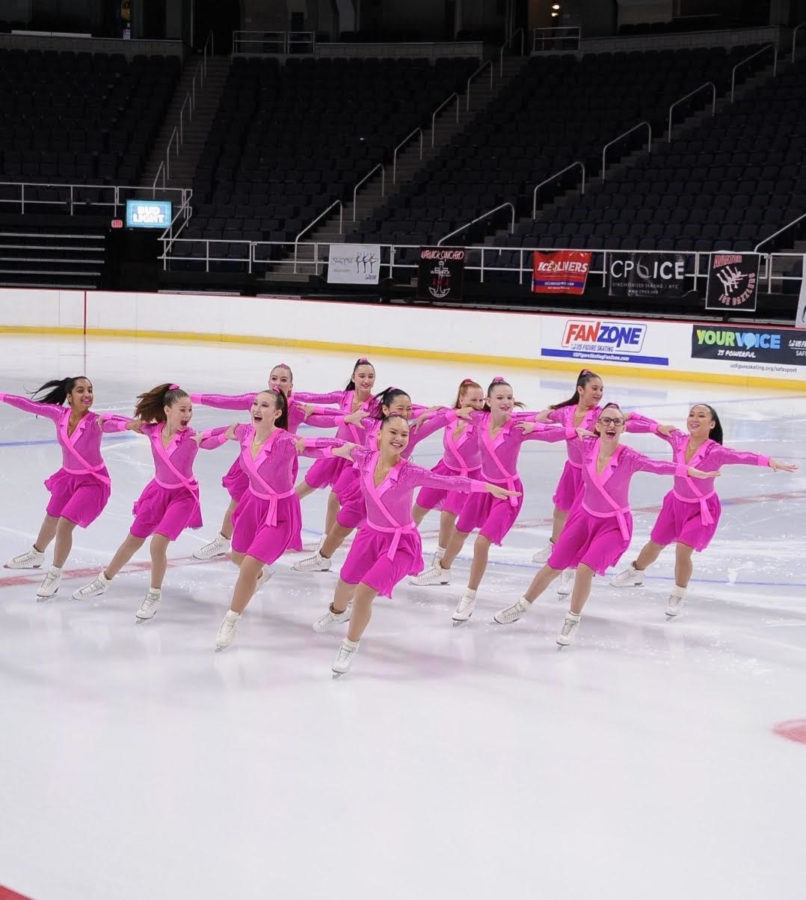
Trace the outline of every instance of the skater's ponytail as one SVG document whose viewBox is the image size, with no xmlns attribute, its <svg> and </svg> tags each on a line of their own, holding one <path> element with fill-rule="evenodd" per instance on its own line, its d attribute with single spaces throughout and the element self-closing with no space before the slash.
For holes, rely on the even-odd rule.
<svg viewBox="0 0 806 900">
<path fill-rule="evenodd" d="M 574 394 L 568 399 L 559 403 L 549 406 L 552 410 L 571 405 L 577 405 L 579 401 L 581 392 L 592 379 L 600 379 L 599 375 L 588 369 L 582 369 L 579 374 L 576 382 Z"/>
<path fill-rule="evenodd" d="M 410 395 L 404 390 L 391 386 L 373 396 L 374 402 L 371 417 L 382 421 L 389 417 L 388 415 L 383 412 L 383 407 L 390 407 L 394 401 L 400 397 L 406 397 L 411 400 Z"/>
<path fill-rule="evenodd" d="M 463 400 L 469 390 L 474 388 L 481 389 L 481 385 L 469 378 L 465 378 L 459 385 L 457 396 L 453 408 L 458 409 L 466 405 Z"/>
<path fill-rule="evenodd" d="M 695 404 L 695 406 L 702 406 L 708 410 L 714 423 L 713 427 L 709 432 L 708 437 L 715 442 L 721 444 L 723 443 L 723 429 L 718 415 L 714 408 L 707 404 L 704 403 L 700 404 Z"/>
<path fill-rule="evenodd" d="M 188 393 L 175 384 L 171 383 L 163 383 L 136 397 L 138 401 L 134 411 L 134 416 L 144 422 L 153 423 L 162 423 L 166 421 L 165 408 L 173 406 L 178 400 L 189 397 Z"/>
<path fill-rule="evenodd" d="M 275 420 L 275 426 L 285 430 L 288 428 L 288 401 L 286 396 L 282 390 L 276 387 L 262 392 L 266 393 L 274 397 L 275 405 L 275 409 L 279 409 L 281 412 L 280 416 Z"/>
<path fill-rule="evenodd" d="M 35 402 L 44 404 L 63 405 L 69 395 L 72 391 L 78 381 L 85 380 L 89 381 L 85 376 L 68 377 L 60 380 L 56 379 L 48 381 L 29 394 Z M 48 392 L 41 396 L 36 396 L 43 392 Z"/>
<path fill-rule="evenodd" d="M 351 378 L 346 387 L 346 390 L 350 391 L 355 389 L 355 374 L 358 368 L 365 365 L 370 367 L 374 370 L 374 366 L 365 356 L 357 359 L 354 365 Z"/>
</svg>

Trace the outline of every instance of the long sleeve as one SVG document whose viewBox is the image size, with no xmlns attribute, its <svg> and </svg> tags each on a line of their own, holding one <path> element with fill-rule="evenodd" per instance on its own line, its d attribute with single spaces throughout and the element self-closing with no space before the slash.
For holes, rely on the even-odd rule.
<svg viewBox="0 0 806 900">
<path fill-rule="evenodd" d="M 202 437 L 199 446 L 202 449 L 215 449 L 227 442 L 226 433 L 229 426 L 223 426 L 207 430 L 202 433 Z"/>
<path fill-rule="evenodd" d="M 253 392 L 248 394 L 234 395 L 202 394 L 190 394 L 191 401 L 198 404 L 215 408 L 234 410 L 244 410 L 250 408 L 257 394 Z"/>
<path fill-rule="evenodd" d="M 295 400 L 302 403 L 327 404 L 327 405 L 336 404 L 341 404 L 345 398 L 346 391 L 338 391 L 327 393 L 297 392 L 295 391 L 293 395 Z"/>
<path fill-rule="evenodd" d="M 64 413 L 65 409 L 59 405 L 47 403 L 40 403 L 21 396 L 6 394 L 0 394 L 0 401 L 4 402 L 9 405 L 22 411 L 49 418 L 54 421 L 58 422 Z"/>
</svg>

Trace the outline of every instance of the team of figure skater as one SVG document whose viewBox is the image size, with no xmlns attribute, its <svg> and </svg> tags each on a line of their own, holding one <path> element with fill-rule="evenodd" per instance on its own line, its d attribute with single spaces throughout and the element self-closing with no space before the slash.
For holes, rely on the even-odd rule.
<svg viewBox="0 0 806 900">
<path fill-rule="evenodd" d="M 29 397 L 0 394 L 0 400 L 20 410 L 53 419 L 62 453 L 62 467 L 45 482 L 51 497 L 33 547 L 7 561 L 8 569 L 42 568 L 48 546 L 54 542 L 53 560 L 35 594 L 42 601 L 58 592 L 76 526 L 86 527 L 99 517 L 110 497 L 110 478 L 100 451 L 104 434 L 131 430 L 149 439 L 155 473 L 134 504 L 132 526 L 106 568 L 72 595 L 80 600 L 103 594 L 132 555 L 150 538 L 151 585 L 135 615 L 139 621 L 152 618 L 160 606 L 169 545 L 186 529 L 202 526 L 199 489 L 192 467 L 198 451 L 236 441 L 240 452 L 222 481 L 231 498 L 218 535 L 193 555 L 205 560 L 230 553 L 239 570 L 230 604 L 216 635 L 216 650 L 230 647 L 250 599 L 286 549 L 301 550 L 301 499 L 316 489 L 330 489 L 323 539 L 315 553 L 293 564 L 298 573 L 329 570 L 334 552 L 354 529 L 358 530 L 342 566 L 330 607 L 312 626 L 319 633 L 347 622 L 347 632 L 331 668 L 335 677 L 347 672 L 370 619 L 375 596 L 388 596 L 404 578 L 419 586 L 450 584 L 452 564 L 471 532 L 477 532 L 468 582 L 452 615 L 455 625 L 471 618 L 492 544 L 501 544 L 516 520 L 524 500 L 517 459 L 524 441 L 566 442 L 567 460 L 553 496 L 553 524 L 550 542 L 533 557 L 542 566 L 517 602 L 492 616 L 503 626 L 519 620 L 556 578 L 559 594 L 570 595 L 570 605 L 555 641 L 562 647 L 572 642 L 595 577 L 617 564 L 631 542 L 633 527 L 628 496 L 630 479 L 639 471 L 674 477 L 649 538 L 634 561 L 609 581 L 616 588 L 642 585 L 645 571 L 667 545 L 675 544 L 675 582 L 665 608 L 669 619 L 679 614 L 693 570 L 692 554 L 709 546 L 722 512 L 713 481 L 723 465 L 744 464 L 791 472 L 798 466 L 755 453 L 735 451 L 722 445 L 722 427 L 715 409 L 705 403 L 692 405 L 683 431 L 603 401 L 603 379 L 586 368 L 579 373 L 572 397 L 543 411 L 523 411 L 507 381 L 496 377 L 485 391 L 472 379 L 462 381 L 452 408 L 415 406 L 407 392 L 394 386 L 375 393 L 375 367 L 365 358 L 357 359 L 345 390 L 321 394 L 294 392 L 292 370 L 283 363 L 272 368 L 266 390 L 235 396 L 192 394 L 173 383 L 161 384 L 139 396 L 133 417 L 93 411 L 93 384 L 85 376 L 48 381 Z M 249 413 L 249 421 L 197 432 L 190 427 L 194 404 Z M 671 461 L 655 460 L 621 443 L 623 432 L 654 433 L 671 446 Z M 430 471 L 408 460 L 416 444 L 441 429 L 444 455 Z M 440 510 L 439 547 L 426 569 L 418 527 L 430 510 Z M 299 438 L 301 423 L 336 430 L 335 437 Z M 299 454 L 316 459 L 301 481 L 297 480 Z"/>
</svg>

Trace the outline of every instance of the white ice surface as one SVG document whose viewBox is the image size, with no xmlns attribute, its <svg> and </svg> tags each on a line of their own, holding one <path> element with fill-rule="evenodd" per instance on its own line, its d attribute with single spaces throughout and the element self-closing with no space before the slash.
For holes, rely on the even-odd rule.
<svg viewBox="0 0 806 900">
<path fill-rule="evenodd" d="M 336 574 L 297 575 L 288 556 L 248 609 L 231 650 L 214 654 L 213 641 L 236 577 L 231 563 L 192 561 L 192 550 L 214 535 L 228 500 L 218 481 L 233 459 L 232 446 L 198 456 L 205 526 L 172 545 L 162 607 L 155 620 L 136 626 L 134 614 L 148 584 L 145 548 L 102 598 L 81 603 L 69 595 L 109 559 L 129 529 L 132 503 L 152 471 L 147 443 L 134 435 L 104 439 L 114 490 L 105 514 L 86 531 L 78 529 L 61 591 L 47 603 L 33 601 L 40 574 L 0 570 L 0 883 L 39 900 L 181 900 L 338 897 L 394 900 L 513 897 L 681 900 L 802 900 L 806 745 L 785 740 L 771 730 L 782 720 L 806 719 L 806 452 L 806 400 L 801 392 L 607 378 L 606 397 L 680 425 L 691 401 L 709 401 L 720 411 L 728 445 L 800 462 L 795 476 L 749 467 L 727 468 L 718 485 L 725 510 L 712 546 L 697 559 L 685 614 L 667 624 L 663 612 L 672 579 L 673 551 L 667 550 L 641 589 L 617 590 L 597 579 L 575 644 L 560 653 L 553 643 L 565 608 L 552 591 L 518 624 L 505 628 L 490 623 L 492 613 L 517 598 L 536 570 L 529 558 L 550 533 L 551 493 L 564 461 L 563 445 L 527 444 L 520 459 L 526 494 L 522 517 L 502 548 L 494 548 L 472 621 L 456 629 L 449 620 L 469 567 L 469 542 L 450 587 L 398 587 L 393 601 L 380 600 L 350 674 L 334 682 L 329 672 L 340 634 L 314 635 L 309 625 L 328 604 Z M 0 390 L 17 394 L 55 376 L 87 373 L 95 383 L 96 408 L 130 412 L 136 394 L 158 382 L 174 380 L 190 391 L 238 393 L 261 388 L 274 362 L 292 364 L 298 391 L 343 388 L 354 358 L 289 349 L 0 336 Z M 34 539 L 47 501 L 43 480 L 61 459 L 51 424 L 0 404 L 0 558 L 20 553 Z M 530 409 L 570 395 L 574 374 L 490 370 L 380 357 L 377 384 L 404 386 L 418 403 L 451 403 L 460 378 L 506 374 Z M 626 563 L 645 540 L 670 479 L 640 474 L 633 483 L 635 538 Z M 303 501 L 306 546 L 313 548 L 321 531 L 326 494 L 319 492 Z M 197 406 L 193 425 L 204 428 L 243 417 Z M 667 445 L 650 436 L 629 436 L 630 445 L 664 458 Z M 438 436 L 420 447 L 415 460 L 430 467 L 441 454 Z M 424 521 L 424 550 L 435 547 L 435 514 Z"/>
</svg>

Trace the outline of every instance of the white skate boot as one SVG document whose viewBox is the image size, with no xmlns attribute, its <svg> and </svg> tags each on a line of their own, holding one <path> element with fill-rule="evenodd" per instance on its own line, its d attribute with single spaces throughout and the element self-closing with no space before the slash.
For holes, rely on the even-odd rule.
<svg viewBox="0 0 806 900">
<path fill-rule="evenodd" d="M 557 582 L 557 586 L 556 591 L 558 596 L 566 596 L 572 593 L 576 570 L 574 569 L 564 569 L 561 573 Z"/>
<path fill-rule="evenodd" d="M 224 555 L 230 551 L 231 547 L 231 540 L 219 533 L 212 541 L 195 550 L 192 555 L 195 559 L 206 560 Z"/>
<path fill-rule="evenodd" d="M 73 592 L 72 597 L 77 600 L 82 600 L 103 594 L 107 589 L 111 582 L 102 571 L 93 581 Z"/>
<path fill-rule="evenodd" d="M 334 625 L 349 621 L 351 613 L 352 604 L 348 604 L 347 608 L 342 612 L 338 613 L 333 611 L 332 607 L 322 616 L 315 621 L 312 626 L 313 630 L 318 633 L 323 633 L 331 629 Z"/>
<path fill-rule="evenodd" d="M 240 614 L 231 610 L 228 610 L 218 629 L 216 640 L 216 650 L 219 651 L 225 649 L 231 645 L 235 636 L 241 616 Z"/>
<path fill-rule="evenodd" d="M 628 568 L 614 575 L 609 582 L 611 586 L 617 587 L 640 586 L 644 585 L 644 571 L 636 569 L 633 563 Z"/>
<path fill-rule="evenodd" d="M 62 569 L 55 566 L 51 566 L 48 571 L 43 580 L 37 589 L 36 596 L 39 601 L 48 599 L 57 593 L 60 585 L 62 574 Z"/>
<path fill-rule="evenodd" d="M 673 618 L 680 614 L 683 601 L 686 594 L 686 589 L 675 585 L 672 590 L 667 602 L 667 606 L 665 612 L 667 618 Z"/>
<path fill-rule="evenodd" d="M 161 590 L 150 587 L 143 601 L 135 614 L 138 621 L 141 621 L 153 618 L 157 611 L 161 600 Z"/>
<path fill-rule="evenodd" d="M 292 565 L 293 570 L 301 572 L 326 571 L 330 570 L 332 562 L 330 558 L 322 557 L 318 550 L 314 555 L 298 561 Z"/>
<path fill-rule="evenodd" d="M 569 645 L 572 641 L 574 637 L 580 621 L 581 616 L 570 612 L 566 614 L 561 631 L 557 637 L 556 642 L 560 648 Z"/>
<path fill-rule="evenodd" d="M 476 590 L 466 589 L 463 594 L 452 616 L 454 625 L 462 624 L 468 620 L 472 615 L 476 601 Z"/>
<path fill-rule="evenodd" d="M 501 624 L 510 624 L 517 621 L 530 609 L 532 605 L 523 595 L 515 604 L 496 613 L 493 618 L 494 622 Z"/>
<path fill-rule="evenodd" d="M 410 584 L 418 586 L 439 585 L 446 585 L 450 583 L 451 578 L 450 569 L 443 569 L 438 560 L 428 569 L 418 575 L 409 579 Z"/>
<path fill-rule="evenodd" d="M 340 677 L 348 671 L 351 665 L 354 656 L 359 646 L 359 641 L 351 641 L 346 638 L 341 642 L 337 655 L 332 665 L 332 671 L 334 679 Z"/>
<path fill-rule="evenodd" d="M 539 564 L 543 564 L 547 562 L 554 548 L 554 541 L 549 540 L 546 545 L 539 549 L 533 554 L 532 559 L 533 562 Z"/>
<path fill-rule="evenodd" d="M 10 559 L 4 564 L 4 568 L 15 569 L 19 569 L 40 568 L 44 561 L 44 552 L 38 550 L 33 546 L 28 550 Z"/>
</svg>

